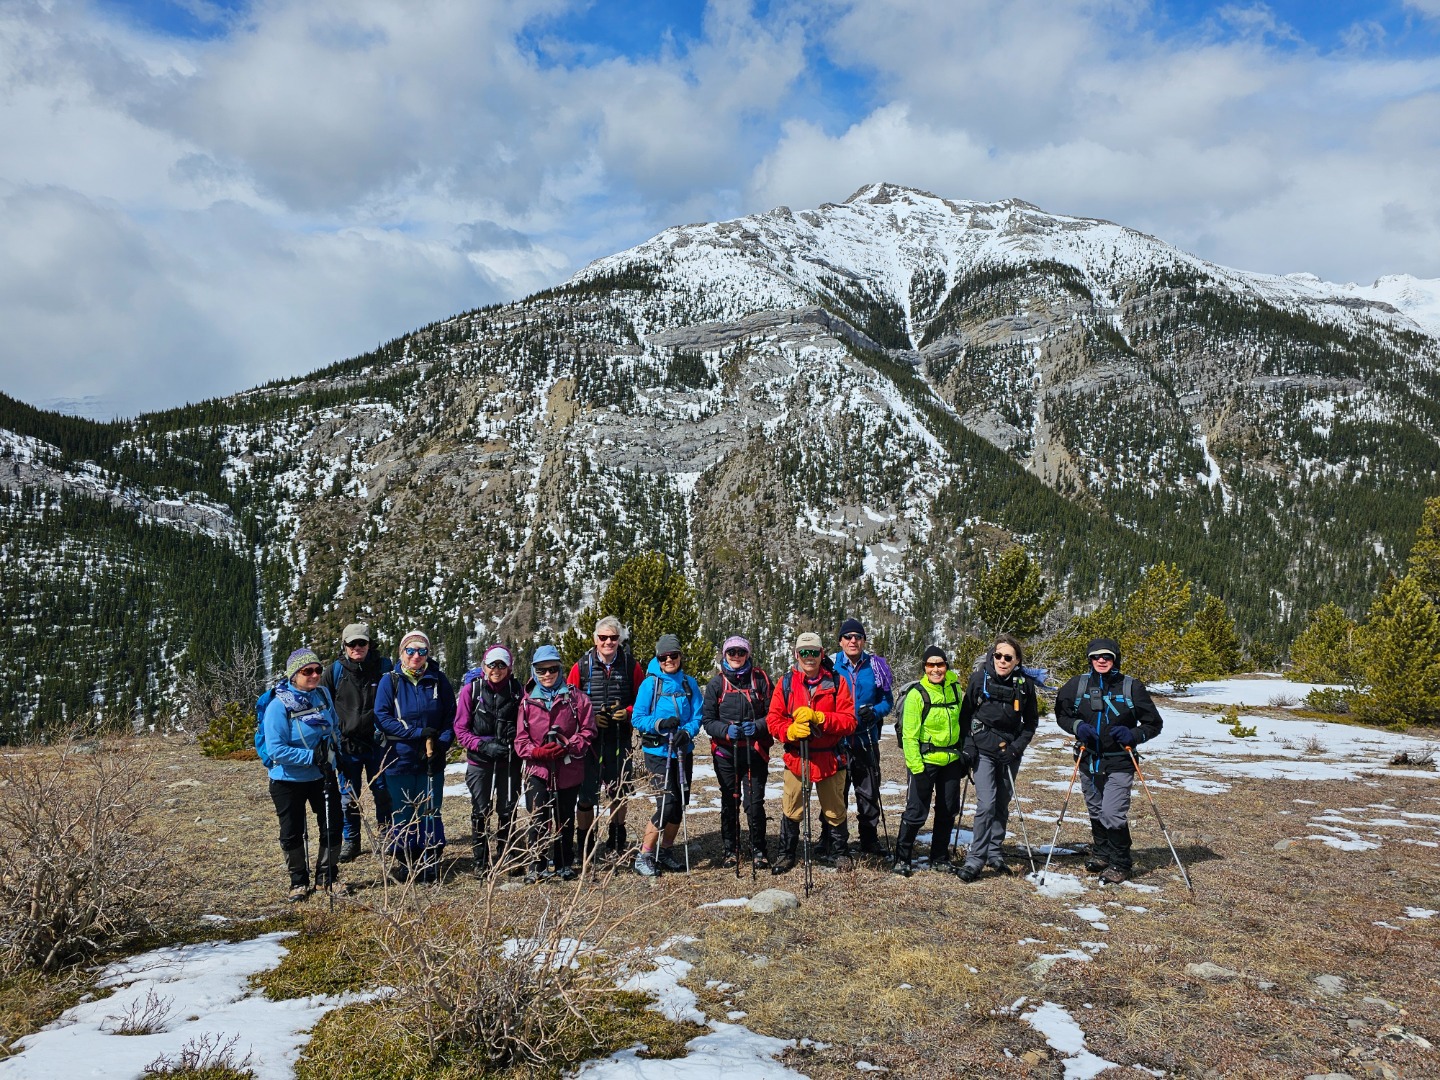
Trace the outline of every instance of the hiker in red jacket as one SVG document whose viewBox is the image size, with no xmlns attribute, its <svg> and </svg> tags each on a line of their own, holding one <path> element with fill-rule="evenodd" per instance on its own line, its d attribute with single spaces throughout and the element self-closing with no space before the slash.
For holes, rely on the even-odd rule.
<svg viewBox="0 0 1440 1080">
<path fill-rule="evenodd" d="M 776 740 L 783 740 L 785 771 L 781 810 L 780 853 L 771 871 L 780 875 L 795 867 L 802 819 L 812 783 L 815 789 L 823 819 L 821 840 L 816 855 L 822 862 L 847 870 L 852 864 L 848 851 L 848 834 L 844 788 L 846 770 L 841 741 L 855 731 L 856 721 L 852 696 L 848 683 L 836 675 L 833 663 L 825 657 L 820 635 L 808 632 L 797 637 L 794 667 L 779 680 L 770 703 L 766 724 Z M 810 775 L 801 783 L 802 749 L 808 757 Z"/>
</svg>

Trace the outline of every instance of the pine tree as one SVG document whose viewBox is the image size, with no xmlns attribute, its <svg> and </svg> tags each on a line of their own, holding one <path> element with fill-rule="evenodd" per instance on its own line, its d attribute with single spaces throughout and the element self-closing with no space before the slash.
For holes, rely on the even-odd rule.
<svg viewBox="0 0 1440 1080">
<path fill-rule="evenodd" d="M 1354 654 L 1355 625 L 1337 604 L 1327 603 L 1314 611 L 1309 623 L 1290 647 L 1291 675 L 1299 681 L 1354 684 L 1356 677 Z"/>
<path fill-rule="evenodd" d="M 1048 592 L 1048 582 L 1042 577 L 1040 567 L 1021 547 L 1015 546 L 1006 550 L 994 564 L 980 572 L 976 589 L 977 620 L 988 634 L 1008 633 L 1024 638 L 1037 633 L 1046 614 L 1054 607 L 1057 598 Z"/>
<path fill-rule="evenodd" d="M 1164 682 L 1180 691 L 1194 679 L 1182 633 L 1191 601 L 1191 586 L 1176 565 L 1161 562 L 1150 567 L 1135 590 L 1126 600 L 1122 608 L 1120 642 L 1122 653 L 1122 670 L 1149 683 Z"/>
<path fill-rule="evenodd" d="M 447 627 L 443 641 L 443 668 L 457 688 L 461 678 L 469 667 L 468 644 L 468 631 L 463 618 L 456 618 Z"/>
<path fill-rule="evenodd" d="M 1086 669 L 1088 665 L 1086 651 L 1089 642 L 1095 638 L 1105 637 L 1120 640 L 1121 619 L 1119 611 L 1112 604 L 1105 604 L 1090 613 L 1073 617 L 1064 629 L 1041 644 L 1035 651 L 1035 661 L 1054 667 L 1056 678 L 1065 679 Z"/>
<path fill-rule="evenodd" d="M 1409 558 L 1409 573 L 1432 604 L 1440 608 L 1440 497 L 1433 497 L 1426 500 L 1421 520 Z"/>
<path fill-rule="evenodd" d="M 1429 601 L 1415 576 L 1408 575 L 1398 580 L 1375 601 L 1358 633 L 1357 655 L 1363 692 L 1354 698 L 1354 711 L 1359 719 L 1395 725 L 1409 723 L 1440 724 L 1440 611 Z"/>
<path fill-rule="evenodd" d="M 1243 662 L 1241 646 L 1234 622 L 1223 600 L 1211 593 L 1206 597 L 1183 636 L 1189 666 L 1196 677 L 1223 677 L 1240 670 Z"/>
<path fill-rule="evenodd" d="M 703 682 L 707 678 L 713 663 L 714 646 L 701 637 L 701 621 L 695 593 L 682 573 L 672 567 L 664 554 L 653 551 L 631 557 L 621 564 L 596 603 L 583 610 L 561 640 L 560 649 L 566 665 L 575 663 L 589 647 L 594 624 L 604 615 L 616 616 L 629 631 L 628 646 L 643 667 L 653 655 L 655 643 L 661 634 L 670 633 L 679 637 L 685 657 L 685 670 Z"/>
</svg>

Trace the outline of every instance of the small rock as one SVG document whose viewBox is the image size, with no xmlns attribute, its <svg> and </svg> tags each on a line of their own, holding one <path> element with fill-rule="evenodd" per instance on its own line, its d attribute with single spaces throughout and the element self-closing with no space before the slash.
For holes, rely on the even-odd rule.
<svg viewBox="0 0 1440 1080">
<path fill-rule="evenodd" d="M 1324 995 L 1333 997 L 1341 995 L 1345 989 L 1345 981 L 1339 976 L 1324 974 L 1316 977 L 1312 980 L 1317 989 Z"/>
<path fill-rule="evenodd" d="M 1049 1055 L 1045 1052 L 1037 1049 L 1033 1049 L 1025 1052 L 1020 1055 L 1020 1060 L 1032 1066 L 1038 1065 L 1048 1060 Z"/>
<path fill-rule="evenodd" d="M 1394 1067 L 1385 1062 L 1372 1061 L 1363 1063 L 1360 1067 L 1360 1076 L 1367 1078 L 1374 1078 L 1374 1080 L 1399 1080 L 1400 1075 Z"/>
<path fill-rule="evenodd" d="M 1321 1074 L 1309 1074 L 1303 1080 L 1356 1080 L 1350 1073 L 1332 1073 Z"/>
<path fill-rule="evenodd" d="M 1293 839 L 1288 838 L 1278 841 L 1272 848 L 1277 851 L 1285 851 L 1291 848 L 1297 842 Z"/>
<path fill-rule="evenodd" d="M 1428 1040 L 1417 1034 L 1408 1031 L 1398 1024 L 1388 1024 L 1379 1029 L 1378 1035 L 1379 1039 L 1400 1042 L 1408 1042 L 1422 1049 L 1431 1049 L 1432 1045 Z"/>
<path fill-rule="evenodd" d="M 800 904 L 799 898 L 794 894 L 784 890 L 771 888 L 761 891 L 751 898 L 745 907 L 753 913 L 762 914 L 769 914 L 798 908 Z"/>
<path fill-rule="evenodd" d="M 1394 1005 L 1384 999 L 1372 996 L 1367 996 L 1361 999 L 1364 1003 L 1378 1006 L 1390 1013 L 1394 1013 L 1398 1011 Z"/>
<path fill-rule="evenodd" d="M 699 963 L 702 958 L 701 950 L 693 943 L 689 941 L 676 941 L 671 944 L 667 951 L 675 958 L 692 964 Z"/>
<path fill-rule="evenodd" d="M 753 966 L 760 969 L 769 968 L 771 961 L 768 956 L 761 955 L 757 955 L 752 957 L 750 961 Z"/>
<path fill-rule="evenodd" d="M 1224 980 L 1240 978 L 1239 972 L 1208 962 L 1197 964 L 1187 964 L 1185 970 L 1187 974 L 1199 978 L 1210 980 Z"/>
<path fill-rule="evenodd" d="M 1353 1032 L 1357 1032 L 1364 1031 L 1367 1027 L 1366 1021 L 1356 1018 L 1350 1018 L 1346 1020 L 1346 1025 L 1349 1030 Z"/>
<path fill-rule="evenodd" d="M 1271 981 L 1261 980 L 1256 980 L 1256 988 L 1262 991 L 1269 991 L 1275 988 L 1277 984 Z"/>
<path fill-rule="evenodd" d="M 169 784 L 168 787 L 172 789 L 184 787 L 198 787 L 202 786 L 201 781 L 193 778 L 190 778 Z"/>
</svg>

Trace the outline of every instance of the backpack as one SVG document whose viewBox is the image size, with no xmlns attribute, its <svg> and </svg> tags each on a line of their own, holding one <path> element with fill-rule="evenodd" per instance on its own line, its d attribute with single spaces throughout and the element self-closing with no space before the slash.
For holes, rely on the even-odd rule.
<svg viewBox="0 0 1440 1080">
<path fill-rule="evenodd" d="M 920 680 L 916 679 L 902 687 L 896 698 L 896 717 L 895 728 L 897 744 L 903 749 L 903 731 L 905 702 L 910 692 L 919 690 Z M 948 705 L 953 704 L 945 701 L 936 702 L 927 695 L 921 692 L 922 704 L 922 709 L 920 717 L 920 725 L 922 730 L 929 711 L 937 705 Z"/>
<path fill-rule="evenodd" d="M 1094 711 L 1094 720 L 1098 722 L 1105 714 L 1105 704 L 1109 704 L 1111 717 L 1120 717 L 1120 712 L 1113 703 L 1113 695 L 1107 699 L 1103 694 L 1103 682 L 1097 680 L 1095 685 L 1091 687 L 1092 673 L 1087 671 L 1082 677 L 1076 691 L 1076 704 L 1077 710 L 1083 701 Z M 1134 678 L 1124 674 L 1122 681 L 1120 699 L 1127 709 L 1134 710 L 1133 686 Z"/>
<path fill-rule="evenodd" d="M 264 691 L 255 701 L 256 727 L 253 739 L 257 757 L 267 771 L 275 765 L 265 741 L 264 716 L 269 704 L 277 697 L 284 703 L 288 720 L 293 722 L 296 718 L 322 711 L 286 687 L 286 680 L 282 679 Z M 334 707 L 331 695 L 322 686 L 317 688 L 325 696 L 327 707 Z"/>
<path fill-rule="evenodd" d="M 641 746 L 650 749 L 654 749 L 666 746 L 668 742 L 666 737 L 651 733 L 641 733 Z M 682 677 L 682 685 L 684 689 L 684 698 L 688 705 L 693 695 L 690 677 Z M 655 691 L 653 692 L 650 708 L 654 709 L 658 703 L 660 695 L 660 683 L 657 677 Z"/>
</svg>

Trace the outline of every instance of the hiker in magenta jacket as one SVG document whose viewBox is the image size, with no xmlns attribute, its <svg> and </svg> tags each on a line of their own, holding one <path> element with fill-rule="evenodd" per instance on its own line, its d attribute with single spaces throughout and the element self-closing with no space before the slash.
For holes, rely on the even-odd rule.
<svg viewBox="0 0 1440 1080">
<path fill-rule="evenodd" d="M 525 880 L 535 882 L 550 870 L 541 844 L 546 832 L 551 835 L 554 871 L 564 881 L 579 876 L 574 866 L 575 809 L 585 773 L 585 759 L 597 733 L 590 698 L 561 679 L 561 657 L 555 645 L 541 645 L 531 658 L 532 679 L 527 684 L 517 717 L 514 748 L 526 766 L 526 808 L 531 811 L 530 842 L 536 860 Z"/>
</svg>

